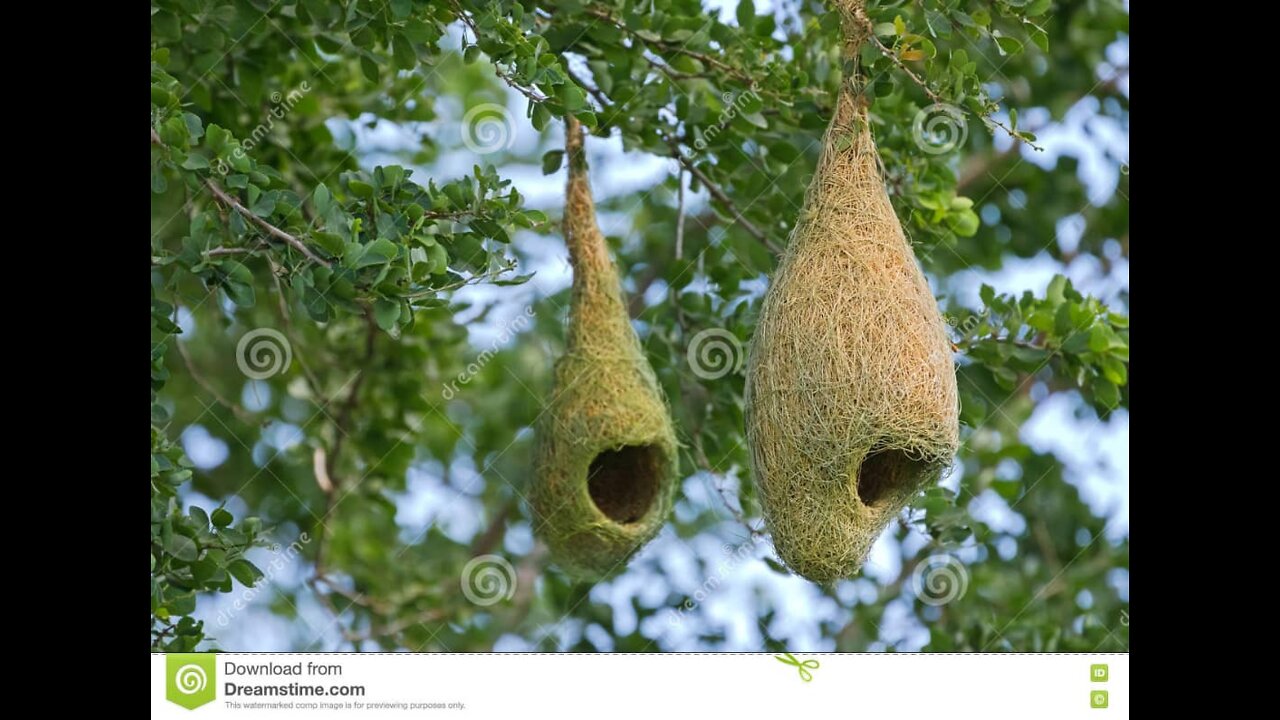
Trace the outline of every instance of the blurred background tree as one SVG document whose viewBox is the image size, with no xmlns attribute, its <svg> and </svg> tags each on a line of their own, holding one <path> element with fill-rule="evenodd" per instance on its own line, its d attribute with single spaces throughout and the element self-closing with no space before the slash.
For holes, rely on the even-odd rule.
<svg viewBox="0 0 1280 720">
<path fill-rule="evenodd" d="M 863 17 L 873 35 L 854 63 L 867 91 L 889 191 L 952 328 L 962 400 L 962 449 L 948 478 L 922 495 L 879 542 L 861 576 L 822 588 L 790 575 L 774 561 L 751 483 L 742 422 L 742 363 L 764 288 L 798 214 L 844 65 L 835 13 L 816 0 L 562 0 L 154 0 L 152 4 L 152 649 L 671 650 L 1128 650 L 1128 4 L 1106 0 L 870 1 Z M 585 123 L 601 220 L 623 274 L 636 327 L 671 401 L 682 444 L 683 492 L 668 528 L 615 578 L 592 586 L 558 573 L 534 538 L 526 502 L 533 433 L 562 343 L 569 274 L 557 223 L 564 179 L 562 118 L 572 113 Z"/>
</svg>

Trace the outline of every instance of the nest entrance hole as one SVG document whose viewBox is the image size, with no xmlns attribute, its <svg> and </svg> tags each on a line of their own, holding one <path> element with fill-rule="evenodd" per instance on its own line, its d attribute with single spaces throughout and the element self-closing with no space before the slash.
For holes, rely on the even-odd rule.
<svg viewBox="0 0 1280 720">
<path fill-rule="evenodd" d="M 652 445 L 628 446 L 600 453 L 592 461 L 588 470 L 588 491 L 593 502 L 601 512 L 615 522 L 625 524 L 637 522 L 645 516 L 658 496 L 660 479 L 663 474 L 664 456 L 658 446 Z"/>
<path fill-rule="evenodd" d="M 917 486 L 919 479 L 929 470 L 928 463 L 912 458 L 903 450 L 879 450 L 866 455 L 858 470 L 856 488 L 861 503 L 870 508 L 875 508 L 886 500 Z"/>
</svg>

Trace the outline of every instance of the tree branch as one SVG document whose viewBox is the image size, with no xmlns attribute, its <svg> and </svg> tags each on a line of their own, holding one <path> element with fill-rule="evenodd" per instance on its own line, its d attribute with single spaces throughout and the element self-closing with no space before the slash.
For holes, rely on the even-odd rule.
<svg viewBox="0 0 1280 720">
<path fill-rule="evenodd" d="M 535 89 L 526 87 L 517 82 L 509 75 L 495 62 L 491 62 L 496 75 L 508 85 L 526 97 L 531 101 L 540 103 L 549 99 Z M 452 7 L 462 21 L 471 30 L 478 44 L 480 35 L 473 18 L 465 12 L 457 2 L 449 2 Z"/>
<path fill-rule="evenodd" d="M 713 198 L 732 214 L 736 222 L 744 228 L 747 232 L 760 241 L 772 252 L 776 255 L 780 255 L 784 252 L 783 248 L 772 241 L 756 226 L 747 219 L 722 189 L 708 178 L 693 162 L 680 151 L 679 146 L 674 140 L 668 138 L 667 140 L 672 149 L 672 156 L 702 184 L 706 187 Z"/>
<path fill-rule="evenodd" d="M 228 194 L 211 179 L 207 179 L 206 185 L 216 198 L 223 204 L 231 208 L 272 237 L 282 241 L 293 247 L 310 260 L 318 264 L 328 267 L 329 263 L 314 253 L 298 237 L 278 228 L 255 214 L 243 205 L 236 199 Z"/>
<path fill-rule="evenodd" d="M 677 45 L 661 39 L 652 40 L 644 37 L 621 21 L 615 18 L 606 10 L 590 7 L 583 9 L 584 14 L 607 22 L 624 33 L 647 45 L 654 46 L 671 53 L 681 54 L 699 61 L 708 66 L 713 67 L 749 86 L 754 85 L 754 80 L 739 68 L 724 62 L 712 56 Z"/>
<path fill-rule="evenodd" d="M 193 359 L 186 348 L 184 342 L 178 341 L 175 344 L 189 374 L 193 381 L 212 396 L 217 403 L 222 405 L 231 411 L 238 419 L 248 424 L 252 424 L 254 420 L 253 415 L 238 404 L 226 399 L 196 368 Z"/>
<path fill-rule="evenodd" d="M 764 532 L 752 527 L 742 512 L 731 504 L 724 487 L 717 481 L 714 486 L 727 510 L 733 515 L 734 519 L 746 529 L 752 538 L 764 538 Z M 705 471 L 717 477 L 723 477 L 723 472 L 713 467 L 706 455 L 702 445 L 700 430 L 694 433 L 693 452 L 697 464 Z"/>
<path fill-rule="evenodd" d="M 916 85 L 925 93 L 932 103 L 952 107 L 958 107 L 953 103 L 949 102 L 935 91 L 918 75 L 905 64 L 892 49 L 887 46 L 875 35 L 874 26 L 865 12 L 864 8 L 860 7 L 855 11 L 854 18 L 864 29 L 871 43 L 883 56 L 887 58 Z M 1034 143 L 1021 137 L 1009 126 L 990 116 L 981 116 L 983 122 L 999 128 L 1008 134 L 1016 143 L 1024 143 L 1036 150 L 1043 149 Z"/>
</svg>

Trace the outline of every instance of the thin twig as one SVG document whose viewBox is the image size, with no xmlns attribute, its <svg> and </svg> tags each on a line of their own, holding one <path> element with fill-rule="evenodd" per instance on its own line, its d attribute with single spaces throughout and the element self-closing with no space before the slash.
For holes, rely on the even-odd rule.
<svg viewBox="0 0 1280 720">
<path fill-rule="evenodd" d="M 620 103 L 611 103 L 606 95 L 597 87 L 584 81 L 583 79 L 571 70 L 566 68 L 566 74 L 577 84 L 588 92 L 596 101 L 600 105 L 600 109 L 602 116 L 607 110 L 609 114 L 602 119 L 602 124 L 607 125 L 619 111 Z"/>
<path fill-rule="evenodd" d="M 207 179 L 206 185 L 214 195 L 222 204 L 232 208 L 270 235 L 292 246 L 312 261 L 328 267 L 329 263 L 313 253 L 302 241 L 293 235 L 278 228 L 259 217 L 246 208 L 237 200 L 221 189 L 212 179 Z M 168 149 L 154 128 L 151 128 L 151 144 L 164 149 Z"/>
<path fill-rule="evenodd" d="M 325 507 L 319 523 L 315 564 L 317 577 L 325 574 L 325 552 L 329 537 L 328 523 L 332 521 L 331 515 L 337 504 L 342 484 L 336 471 L 338 461 L 350 428 L 351 418 L 357 403 L 360 391 L 374 353 L 374 343 L 378 328 L 371 314 L 366 310 L 366 318 L 367 329 L 364 354 L 360 363 L 360 369 L 334 421 L 335 435 L 331 448 L 327 455 L 325 470 L 329 480 L 329 487 L 325 495 Z"/>
<path fill-rule="evenodd" d="M 278 228 L 255 214 L 243 205 L 236 199 L 228 194 L 210 178 L 205 184 L 218 200 L 223 204 L 230 207 L 271 236 L 288 244 L 296 249 L 313 262 L 328 267 L 329 263 L 314 253 L 298 237 Z"/>
<path fill-rule="evenodd" d="M 292 313 L 289 308 L 284 286 L 281 281 L 282 269 L 272 259 L 268 257 L 272 270 L 272 276 L 277 292 L 277 302 L 285 327 L 285 331 L 294 347 L 302 347 L 301 343 L 293 321 Z M 294 356 L 300 367 L 308 385 L 320 406 L 327 406 L 329 402 L 316 375 L 310 366 L 309 362 L 304 359 L 304 354 L 300 353 Z"/>
<path fill-rule="evenodd" d="M 179 341 L 175 343 L 189 374 L 193 381 L 212 396 L 217 403 L 227 408 L 241 420 L 247 423 L 253 423 L 253 415 L 238 404 L 226 399 L 197 369 L 183 342 Z"/>
<path fill-rule="evenodd" d="M 1031 341 L 1021 340 L 1008 336 L 989 335 L 961 341 L 955 345 L 959 348 L 967 350 L 971 349 L 980 343 L 988 342 L 993 343 L 1000 343 L 1026 349 L 1046 351 L 1051 349 L 1045 345 Z M 1039 335 L 1040 339 L 1043 340 L 1043 335 Z"/>
<path fill-rule="evenodd" d="M 228 255 L 247 254 L 252 254 L 255 249 L 246 248 L 218 246 L 202 252 L 202 254 L 208 257 L 212 257 Z"/>
<path fill-rule="evenodd" d="M 678 202 L 677 211 L 677 221 L 675 247 L 675 259 L 678 261 L 683 259 L 685 215 L 685 194 L 684 190 L 685 178 L 684 169 L 678 176 L 678 187 L 677 198 Z"/>
<path fill-rule="evenodd" d="M 677 211 L 677 221 L 674 259 L 678 267 L 683 259 L 684 251 L 684 237 L 686 210 L 684 185 L 685 185 L 685 171 L 683 167 L 678 176 Z M 669 301 L 675 311 L 677 323 L 681 330 L 682 339 L 686 334 L 686 320 L 682 306 L 680 302 L 679 293 L 674 286 L 669 291 Z"/>
<path fill-rule="evenodd" d="M 476 536 L 471 546 L 470 551 L 472 557 L 488 554 L 499 544 L 506 530 L 509 517 L 516 509 L 518 499 L 513 495 L 500 509 L 484 532 Z"/>
<path fill-rule="evenodd" d="M 672 149 L 672 156 L 698 180 L 708 191 L 715 200 L 722 205 L 747 232 L 760 241 L 775 255 L 783 254 L 783 248 L 767 237 L 761 230 L 745 217 L 735 204 L 722 189 L 708 178 L 693 162 L 681 152 L 678 144 L 668 137 L 668 143 Z"/>
<path fill-rule="evenodd" d="M 736 521 L 744 527 L 753 538 L 762 538 L 765 534 L 760 530 L 752 527 L 740 510 L 732 505 L 723 486 L 716 482 L 714 486 L 727 510 L 732 514 Z M 693 438 L 693 449 L 695 460 L 703 470 L 716 477 L 723 477 L 724 473 L 713 467 L 706 455 L 702 445 L 701 432 L 695 432 Z"/>
<path fill-rule="evenodd" d="M 956 106 L 949 102 L 930 87 L 924 80 L 902 61 L 894 51 L 883 43 L 875 34 L 873 25 L 863 8 L 859 7 L 855 12 L 854 18 L 863 28 L 872 44 L 883 56 L 887 58 L 915 84 L 923 91 L 932 103 L 940 105 Z M 1007 133 L 1017 143 L 1024 143 L 1036 150 L 1043 149 L 1031 141 L 1023 139 L 1016 131 L 1004 123 L 990 116 L 981 116 L 983 122 L 1000 129 Z"/>
<path fill-rule="evenodd" d="M 549 99 L 535 89 L 526 87 L 517 82 L 495 62 L 492 62 L 495 74 L 508 85 L 532 101 L 540 103 Z M 475 37 L 478 44 L 480 34 L 478 28 L 472 17 L 465 12 L 457 2 L 450 2 L 450 4 L 459 17 Z"/>
<path fill-rule="evenodd" d="M 588 15 L 607 22 L 624 33 L 647 45 L 656 47 L 671 53 L 681 54 L 699 61 L 708 66 L 713 67 L 736 79 L 748 85 L 753 85 L 753 79 L 742 70 L 712 56 L 701 52 L 690 50 L 682 45 L 677 45 L 660 38 L 655 40 L 644 37 L 621 20 L 617 19 L 608 11 L 587 6 L 582 12 Z"/>
</svg>

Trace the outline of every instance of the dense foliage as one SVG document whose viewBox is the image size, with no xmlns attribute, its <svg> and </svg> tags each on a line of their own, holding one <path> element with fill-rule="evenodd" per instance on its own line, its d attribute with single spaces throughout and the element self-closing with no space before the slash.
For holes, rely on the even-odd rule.
<svg viewBox="0 0 1280 720">
<path fill-rule="evenodd" d="M 223 637 L 270 612 L 284 619 L 286 646 L 475 650 L 502 647 L 634 650 L 743 646 L 730 629 L 745 622 L 757 648 L 809 644 L 809 649 L 1050 650 L 1128 649 L 1128 519 L 1081 497 L 1081 469 L 1025 435 L 1024 426 L 1049 403 L 1065 403 L 1087 429 L 1128 414 L 1128 6 L 1111 0 L 871 1 L 864 18 L 874 38 L 846 68 L 835 13 L 816 0 L 704 7 L 696 0 L 153 0 L 151 25 L 152 649 L 231 646 Z M 924 493 L 886 539 L 891 570 L 822 588 L 788 577 L 770 558 L 746 464 L 740 365 L 767 278 L 797 218 L 839 79 L 851 69 L 863 76 L 890 194 L 954 329 L 962 406 L 962 450 L 949 481 Z M 525 494 L 535 423 L 562 343 L 566 283 L 525 270 L 558 255 L 558 202 L 529 202 L 531 190 L 562 187 L 562 117 L 576 115 L 611 152 L 592 163 L 599 196 L 645 348 L 674 407 L 687 489 L 665 534 L 619 578 L 597 586 L 572 583 L 553 569 L 531 537 Z M 968 291 L 975 278 L 1032 261 L 1060 271 L 1040 292 Z M 470 559 L 494 554 L 501 597 L 476 599 Z M 670 170 L 642 188 L 613 181 L 645 156 L 666 159 Z M 476 331 L 513 303 L 495 342 Z M 965 584 L 939 601 L 927 595 L 934 579 Z M 706 368 L 705 338 L 717 339 L 723 371 Z M 728 612 L 707 598 L 743 586 Z M 424 519 L 406 509 L 425 494 L 434 499 Z M 1094 298 L 1066 276 L 1093 278 Z M 253 601 L 228 611 L 222 593 Z"/>
</svg>

